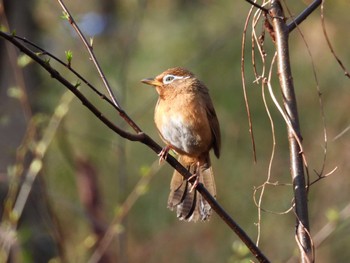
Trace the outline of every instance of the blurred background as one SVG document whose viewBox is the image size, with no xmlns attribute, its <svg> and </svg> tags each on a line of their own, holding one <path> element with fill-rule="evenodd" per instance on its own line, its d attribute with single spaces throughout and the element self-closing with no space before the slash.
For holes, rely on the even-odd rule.
<svg viewBox="0 0 350 263">
<path fill-rule="evenodd" d="M 9 262 L 186 262 L 249 262 L 254 259 L 249 252 L 215 213 L 208 222 L 190 223 L 178 221 L 175 213 L 166 208 L 172 169 L 166 164 L 158 166 L 158 156 L 144 145 L 124 140 L 107 128 L 61 85 L 42 69 L 1 38 L 0 44 L 0 176 L 1 220 L 0 237 L 3 251 L 12 246 Z M 221 126 L 222 138 L 222 157 L 218 160 L 211 156 L 216 176 L 218 200 L 254 241 L 258 238 L 259 211 L 253 200 L 254 190 L 267 180 L 273 141 L 270 122 L 262 98 L 263 91 L 274 122 L 276 145 L 270 180 L 282 185 L 266 187 L 262 201 L 262 207 L 275 213 L 261 212 L 259 247 L 272 262 L 298 262 L 298 251 L 294 236 L 295 218 L 293 212 L 282 213 L 290 208 L 293 196 L 289 171 L 288 143 L 284 121 L 276 109 L 267 91 L 261 89 L 261 83 L 255 81 L 251 59 L 251 19 L 248 26 L 245 59 L 246 84 L 255 136 L 257 163 L 254 162 L 242 89 L 241 70 L 241 46 L 243 29 L 250 6 L 246 1 L 211 0 L 177 1 L 112 0 L 90 1 L 66 1 L 68 8 L 87 37 L 93 39 L 94 52 L 122 107 L 144 131 L 162 145 L 153 122 L 153 112 L 157 99 L 155 90 L 139 82 L 142 78 L 155 76 L 170 67 L 183 66 L 194 72 L 209 88 Z M 296 30 L 290 35 L 290 52 L 305 152 L 309 164 L 310 181 L 314 181 L 324 165 L 323 176 L 338 167 L 330 176 L 312 185 L 309 191 L 309 211 L 311 231 L 316 247 L 316 261 L 321 262 L 345 262 L 349 259 L 350 211 L 350 137 L 349 124 L 350 82 L 332 55 L 322 32 L 319 8 L 300 27 L 302 35 Z M 74 54 L 71 65 L 99 90 L 106 93 L 85 49 L 67 21 L 62 18 L 62 9 L 56 1 L 30 0 L 0 0 L 1 28 L 28 39 L 65 61 L 68 49 Z M 350 2 L 344 1 L 325 2 L 326 29 L 336 52 L 346 67 L 350 68 L 350 58 L 348 54 L 349 14 Z M 108 117 L 121 127 L 131 130 L 107 103 L 82 84 L 79 88 Z M 35 179 L 28 198 L 19 201 L 20 184 L 26 176 Z M 317 88 L 318 82 L 321 93 L 328 138 L 326 161 L 324 157 L 324 130 Z M 306 1 L 287 1 L 291 14 L 296 15 L 311 2 Z M 79 83 L 78 78 L 50 59 L 50 64 L 72 83 Z M 267 54 L 266 65 L 270 64 L 274 49 L 270 37 L 266 34 L 264 46 Z M 102 239 L 106 253 L 101 257 L 97 253 L 96 243 Z M 275 94 L 279 94 L 277 75 L 273 72 Z M 257 54 L 257 71 L 262 73 L 262 65 Z M 24 204 L 23 213 L 14 213 L 11 209 L 15 204 L 19 212 Z M 257 36 L 262 33 L 261 21 L 256 28 Z M 317 83 L 313 73 L 313 64 L 317 76 Z M 305 42 L 313 58 L 309 55 Z"/>
</svg>

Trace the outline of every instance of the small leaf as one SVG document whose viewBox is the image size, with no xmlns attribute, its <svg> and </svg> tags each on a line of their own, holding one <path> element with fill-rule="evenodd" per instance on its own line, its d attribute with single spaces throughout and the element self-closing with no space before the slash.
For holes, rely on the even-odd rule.
<svg viewBox="0 0 350 263">
<path fill-rule="evenodd" d="M 50 65 L 50 58 L 46 58 L 48 59 L 44 59 L 44 61 L 46 64 Z"/>
<path fill-rule="evenodd" d="M 66 58 L 68 62 L 69 67 L 71 64 L 71 63 L 73 56 L 73 52 L 70 50 L 66 51 L 65 52 Z"/>
<path fill-rule="evenodd" d="M 74 86 L 75 88 L 79 88 L 81 86 L 81 82 L 78 80 Z"/>
<path fill-rule="evenodd" d="M 61 18 L 68 20 L 69 20 L 69 15 L 66 11 L 62 11 L 62 15 Z"/>
</svg>

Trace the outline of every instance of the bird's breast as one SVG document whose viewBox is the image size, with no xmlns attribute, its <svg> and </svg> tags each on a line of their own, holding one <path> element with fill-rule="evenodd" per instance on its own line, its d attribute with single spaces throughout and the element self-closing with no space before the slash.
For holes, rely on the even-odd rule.
<svg viewBox="0 0 350 263">
<path fill-rule="evenodd" d="M 155 113 L 155 121 L 159 132 L 163 140 L 176 151 L 180 154 L 185 154 L 196 157 L 210 150 L 212 141 L 212 136 L 207 116 L 205 111 L 199 107 L 192 108 L 190 105 L 183 105 L 180 107 L 176 107 L 176 105 L 169 105 L 158 103 Z"/>
</svg>

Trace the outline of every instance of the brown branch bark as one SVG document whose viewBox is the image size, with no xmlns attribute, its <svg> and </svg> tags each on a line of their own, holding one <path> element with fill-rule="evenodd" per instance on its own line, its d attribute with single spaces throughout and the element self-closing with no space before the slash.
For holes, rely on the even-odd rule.
<svg viewBox="0 0 350 263">
<path fill-rule="evenodd" d="M 301 262 L 314 262 L 312 242 L 309 230 L 308 205 L 306 184 L 305 180 L 304 167 L 301 145 L 299 144 L 302 140 L 299 123 L 297 105 L 290 63 L 288 39 L 290 31 L 285 21 L 285 17 L 280 2 L 277 0 L 272 0 L 271 5 L 270 14 L 275 32 L 276 39 L 275 43 L 277 52 L 277 60 L 279 80 L 283 95 L 283 100 L 284 106 L 290 121 L 291 125 L 287 125 L 290 155 L 290 169 L 293 182 L 296 222 L 296 237 L 300 252 Z"/>
<path fill-rule="evenodd" d="M 104 124 L 109 128 L 122 137 L 128 140 L 141 142 L 158 154 L 163 149 L 150 137 L 141 131 L 138 127 L 128 116 L 125 112 L 120 109 L 118 111 L 122 118 L 131 126 L 135 125 L 139 130 L 137 134 L 130 133 L 122 129 L 117 126 L 100 112 L 77 88 L 77 87 L 64 78 L 60 73 L 51 66 L 49 62 L 44 60 L 20 42 L 11 34 L 0 31 L 0 37 L 7 40 L 15 46 L 21 51 L 30 57 L 43 68 L 55 79 L 75 94 L 76 97 Z M 221 206 L 214 197 L 213 198 L 201 183 L 195 189 L 206 199 L 213 209 L 222 219 L 237 235 L 246 245 L 254 256 L 259 262 L 270 262 L 244 231 Z M 193 175 L 173 157 L 169 154 L 166 159 L 166 161 L 181 174 L 188 179 Z M 193 177 L 192 183 L 195 179 Z"/>
<path fill-rule="evenodd" d="M 291 22 L 287 25 L 289 33 L 290 32 L 292 31 L 299 25 L 322 3 L 322 0 L 315 0 L 305 9 Z"/>
</svg>

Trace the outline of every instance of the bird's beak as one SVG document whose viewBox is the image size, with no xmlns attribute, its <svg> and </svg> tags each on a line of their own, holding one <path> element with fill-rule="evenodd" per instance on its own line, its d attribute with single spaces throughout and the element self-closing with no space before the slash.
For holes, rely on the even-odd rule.
<svg viewBox="0 0 350 263">
<path fill-rule="evenodd" d="M 141 82 L 147 84 L 147 85 L 158 86 L 162 86 L 162 83 L 159 81 L 153 78 L 145 78 L 147 79 L 142 79 Z"/>
</svg>

